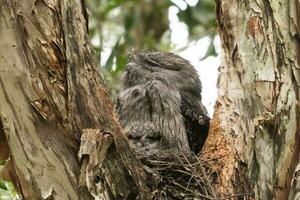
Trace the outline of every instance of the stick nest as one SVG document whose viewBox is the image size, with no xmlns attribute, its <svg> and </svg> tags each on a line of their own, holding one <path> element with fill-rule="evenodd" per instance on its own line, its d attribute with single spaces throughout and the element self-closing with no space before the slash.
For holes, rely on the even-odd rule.
<svg viewBox="0 0 300 200">
<path fill-rule="evenodd" d="M 208 199 L 217 199 L 214 191 L 211 185 L 211 183 L 217 179 L 217 173 L 212 170 L 209 166 L 208 162 L 200 157 L 202 156 L 185 155 L 172 152 L 163 152 L 163 153 L 148 155 L 139 155 L 139 157 L 144 164 L 144 168 L 148 175 L 147 182 L 148 187 L 152 189 L 153 199 L 162 200 L 173 200 Z"/>
</svg>

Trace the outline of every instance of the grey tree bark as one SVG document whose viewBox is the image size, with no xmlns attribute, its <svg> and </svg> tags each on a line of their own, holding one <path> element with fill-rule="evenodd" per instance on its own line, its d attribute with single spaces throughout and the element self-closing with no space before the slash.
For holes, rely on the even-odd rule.
<svg viewBox="0 0 300 200">
<path fill-rule="evenodd" d="M 248 198 L 263 199 L 299 199 L 299 127 L 300 123 L 299 114 L 299 87 L 300 83 L 299 64 L 299 14 L 300 9 L 298 0 L 278 0 L 274 1 L 264 0 L 249 0 L 245 1 L 231 0 L 216 0 L 218 25 L 222 46 L 222 58 L 218 86 L 218 99 L 205 150 L 207 157 L 219 159 L 211 162 L 219 174 L 218 184 L 215 185 L 218 191 L 226 194 L 235 194 L 248 193 Z"/>
<path fill-rule="evenodd" d="M 85 9 L 83 1 L 53 0 L 42 1 L 38 0 L 15 1 L 7 0 L 0 0 L 0 110 L 1 114 L 0 123 L 0 158 L 10 157 L 11 162 L 6 173 L 14 182 L 24 199 L 57 199 L 61 200 L 72 199 L 93 199 L 92 194 L 100 199 L 111 199 L 136 197 L 147 200 L 148 189 L 145 185 L 144 176 L 140 162 L 134 157 L 123 134 L 113 110 L 107 89 L 98 71 L 93 52 L 90 48 L 85 16 Z"/>
<path fill-rule="evenodd" d="M 12 179 L 25 199 L 93 199 L 92 194 L 100 199 L 135 198 L 146 199 L 150 196 L 142 166 L 131 151 L 114 114 L 107 90 L 97 70 L 95 61 L 89 45 L 84 14 L 84 7 L 81 1 L 53 0 L 41 1 L 37 0 L 17 1 L 0 0 L 0 109 L 1 113 L 0 146 L 0 159 L 10 156 L 11 160 L 7 175 Z M 219 176 L 214 186 L 218 192 L 229 195 L 247 193 L 249 198 L 262 199 L 298 199 L 300 190 L 299 135 L 299 8 L 299 0 L 260 1 L 256 0 L 239 1 L 235 0 L 217 0 L 217 15 L 223 52 L 219 81 L 219 96 L 203 156 L 207 157 Z M 78 151 L 81 163 L 77 158 Z"/>
</svg>

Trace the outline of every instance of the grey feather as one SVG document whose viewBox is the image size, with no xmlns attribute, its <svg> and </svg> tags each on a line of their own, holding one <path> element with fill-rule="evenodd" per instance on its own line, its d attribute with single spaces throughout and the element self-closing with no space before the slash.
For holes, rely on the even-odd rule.
<svg viewBox="0 0 300 200">
<path fill-rule="evenodd" d="M 194 153 L 198 153 L 203 145 L 207 135 L 209 124 L 209 118 L 206 110 L 201 101 L 201 83 L 194 67 L 186 60 L 174 54 L 165 52 L 143 52 L 134 54 L 129 62 L 123 75 L 123 86 L 122 91 L 119 95 L 116 108 L 123 127 L 132 147 L 139 153 L 152 153 L 166 149 L 173 149 L 181 152 L 188 153 L 192 150 Z"/>
</svg>

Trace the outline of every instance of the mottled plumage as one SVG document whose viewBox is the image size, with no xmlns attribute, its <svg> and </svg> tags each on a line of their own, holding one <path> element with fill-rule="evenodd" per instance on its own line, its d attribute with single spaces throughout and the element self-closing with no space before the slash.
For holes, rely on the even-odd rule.
<svg viewBox="0 0 300 200">
<path fill-rule="evenodd" d="M 209 118 L 205 108 L 201 102 L 201 84 L 196 71 L 192 65 L 186 60 L 174 54 L 165 52 L 144 52 L 142 53 L 135 53 L 126 67 L 123 77 L 123 87 L 122 91 L 119 95 L 117 105 L 117 111 L 126 134 L 132 146 L 137 152 L 144 153 L 151 153 L 166 149 L 174 148 L 175 150 L 188 153 L 192 150 L 194 153 L 198 153 L 203 145 L 207 135 L 209 124 Z"/>
</svg>

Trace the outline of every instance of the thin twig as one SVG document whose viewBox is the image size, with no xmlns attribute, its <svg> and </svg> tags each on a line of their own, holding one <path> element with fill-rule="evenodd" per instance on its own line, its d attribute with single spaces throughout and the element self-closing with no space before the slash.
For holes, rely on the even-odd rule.
<svg viewBox="0 0 300 200">
<path fill-rule="evenodd" d="M 206 180 L 206 182 L 208 185 L 210 189 L 210 191 L 212 194 L 214 198 L 218 198 L 217 197 L 211 184 L 205 171 L 202 165 L 199 161 L 199 159 L 196 155 L 196 157 L 198 161 L 203 174 Z"/>
</svg>

